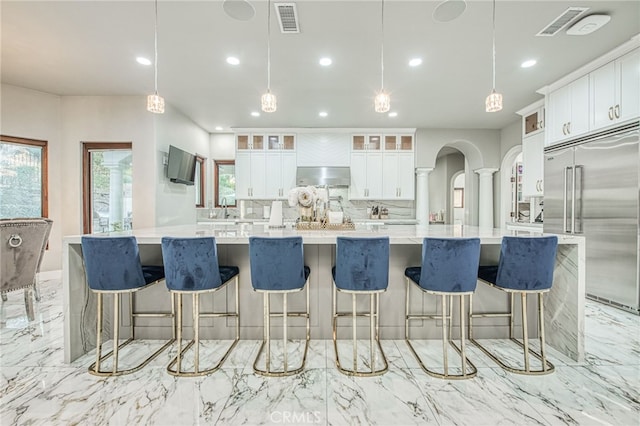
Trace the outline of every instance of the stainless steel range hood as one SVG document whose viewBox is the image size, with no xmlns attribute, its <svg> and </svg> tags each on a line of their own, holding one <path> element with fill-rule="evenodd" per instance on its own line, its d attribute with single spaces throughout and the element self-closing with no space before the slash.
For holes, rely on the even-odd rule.
<svg viewBox="0 0 640 426">
<path fill-rule="evenodd" d="M 299 186 L 306 186 L 310 185 L 315 186 L 322 186 L 326 185 L 330 187 L 348 187 L 350 184 L 350 167 L 297 167 L 296 184 Z"/>
</svg>

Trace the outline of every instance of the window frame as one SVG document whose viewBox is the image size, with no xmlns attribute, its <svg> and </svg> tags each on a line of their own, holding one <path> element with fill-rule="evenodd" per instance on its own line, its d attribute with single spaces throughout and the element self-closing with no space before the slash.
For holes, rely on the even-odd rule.
<svg viewBox="0 0 640 426">
<path fill-rule="evenodd" d="M 195 204 L 196 208 L 201 208 L 205 207 L 205 193 L 206 195 L 205 186 L 205 168 L 206 158 L 197 154 L 195 156 L 196 164 L 200 166 L 200 170 L 199 189 L 197 186 L 195 191 L 199 191 L 199 198 L 200 202 Z"/>
<path fill-rule="evenodd" d="M 213 207 L 221 207 L 218 202 L 219 198 L 219 166 L 224 165 L 233 165 L 235 168 L 235 160 L 214 160 L 214 181 L 213 179 L 214 194 Z M 235 204 L 228 204 L 227 207 L 237 207 L 237 198 Z"/>
<path fill-rule="evenodd" d="M 4 135 L 0 134 L 0 141 L 20 145 L 25 145 L 39 147 L 42 149 L 41 176 L 41 217 L 47 218 L 49 217 L 48 206 L 48 141 Z"/>
<path fill-rule="evenodd" d="M 82 142 L 82 186 L 83 234 L 92 234 L 91 204 L 91 179 L 90 168 L 91 163 L 90 152 L 92 150 L 131 150 L 133 156 L 132 142 Z"/>
</svg>

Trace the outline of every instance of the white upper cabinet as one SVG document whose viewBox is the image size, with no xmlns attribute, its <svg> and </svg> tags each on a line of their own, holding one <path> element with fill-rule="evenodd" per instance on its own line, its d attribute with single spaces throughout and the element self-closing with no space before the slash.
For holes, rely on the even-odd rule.
<svg viewBox="0 0 640 426">
<path fill-rule="evenodd" d="M 266 148 L 271 151 L 276 150 L 296 151 L 296 136 L 293 134 L 269 134 L 265 137 L 267 138 L 267 143 Z"/>
<path fill-rule="evenodd" d="M 547 121 L 546 132 L 548 136 L 547 143 L 552 144 L 565 140 L 571 139 L 586 133 L 589 131 L 589 76 L 586 75 L 554 91 L 549 94 L 548 103 L 548 107 L 546 111 Z"/>
<path fill-rule="evenodd" d="M 266 156 L 265 151 L 236 151 L 235 167 L 236 173 L 236 199 L 266 199 L 266 186 L 265 179 L 267 167 L 266 166 Z"/>
<path fill-rule="evenodd" d="M 414 200 L 415 176 L 414 156 L 413 152 L 385 152 L 383 155 L 383 164 L 382 168 L 383 182 L 383 191 L 382 198 L 386 200 L 390 199 L 395 200 Z"/>
<path fill-rule="evenodd" d="M 590 122 L 591 130 L 599 130 L 638 117 L 640 113 L 640 49 L 636 49 L 590 73 L 591 108 L 590 115 Z"/>
<path fill-rule="evenodd" d="M 543 168 L 544 160 L 544 134 L 540 132 L 536 134 L 523 138 L 522 144 L 523 162 L 523 185 L 522 190 L 524 196 L 533 197 L 543 196 L 543 184 L 544 172 Z"/>
<path fill-rule="evenodd" d="M 349 190 L 349 199 L 367 200 L 366 199 L 378 200 L 382 199 L 383 188 L 383 176 L 382 172 L 383 160 L 382 153 L 376 152 L 352 152 L 351 157 L 351 182 Z"/>
<path fill-rule="evenodd" d="M 382 148 L 382 136 L 378 134 L 361 134 L 357 135 L 352 135 L 352 151 L 375 151 L 379 152 Z"/>
<path fill-rule="evenodd" d="M 407 151 L 414 152 L 414 140 L 413 135 L 384 135 L 384 151 Z"/>
<path fill-rule="evenodd" d="M 259 150 L 264 150 L 264 135 L 260 134 L 236 134 L 236 151 Z"/>
<path fill-rule="evenodd" d="M 544 118 L 545 111 L 544 104 L 544 100 L 540 100 L 517 112 L 522 118 L 522 129 L 523 133 L 522 148 L 523 159 L 522 162 L 522 195 L 530 197 L 543 195 L 543 180 L 544 174 L 543 170 L 544 148 L 545 139 L 544 128 L 545 127 Z"/>
<path fill-rule="evenodd" d="M 268 152 L 266 155 L 265 194 L 267 199 L 286 199 L 288 195 L 289 190 L 296 186 L 296 152 L 283 151 L 281 152 Z"/>
</svg>

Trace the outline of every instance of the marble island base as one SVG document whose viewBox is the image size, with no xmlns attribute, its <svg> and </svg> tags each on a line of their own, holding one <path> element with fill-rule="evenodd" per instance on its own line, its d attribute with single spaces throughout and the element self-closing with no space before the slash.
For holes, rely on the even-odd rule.
<svg viewBox="0 0 640 426">
<path fill-rule="evenodd" d="M 211 225 L 158 228 L 117 233 L 111 235 L 136 235 L 143 264 L 162 264 L 160 242 L 161 236 L 216 236 L 220 265 L 234 265 L 240 267 L 240 339 L 260 339 L 262 335 L 262 295 L 254 292 L 251 285 L 247 238 L 252 235 L 275 236 L 301 235 L 304 241 L 305 263 L 310 267 L 311 339 L 331 339 L 331 269 L 335 260 L 335 238 L 340 233 L 329 231 L 270 230 L 264 226 L 236 224 L 219 226 Z M 407 266 L 420 266 L 422 239 L 427 236 L 450 237 L 480 237 L 482 246 L 481 264 L 497 263 L 502 235 L 530 235 L 526 232 L 471 227 L 441 226 L 420 227 L 408 226 L 365 226 L 342 235 L 365 236 L 389 235 L 391 241 L 389 288 L 380 298 L 380 334 L 382 339 L 404 339 L 405 282 L 404 271 Z M 545 325 L 548 345 L 576 361 L 583 361 L 584 354 L 584 238 L 560 236 L 553 288 L 545 298 Z M 80 236 L 65 237 L 63 272 L 65 322 L 65 362 L 70 362 L 95 348 L 95 299 L 85 285 Z M 135 311 L 170 311 L 169 295 L 163 282 L 138 293 L 135 300 Z M 473 301 L 475 312 L 492 312 L 507 311 L 508 296 L 479 282 Z M 167 339 L 171 334 L 170 320 L 138 318 L 136 322 L 136 339 Z M 508 327 L 505 319 L 488 318 L 474 321 L 474 338 L 504 338 L 508 336 Z M 233 321 L 201 319 L 201 338 L 230 339 L 234 332 Z M 226 290 L 201 298 L 201 310 L 222 309 L 233 305 L 234 296 L 232 286 Z M 412 291 L 411 311 L 437 312 L 441 299 Z M 416 320 L 412 325 L 412 337 L 438 339 L 441 335 L 441 323 L 434 321 L 424 321 L 422 327 Z M 304 323 L 291 319 L 289 337 L 295 339 L 304 337 Z M 530 316 L 530 336 L 536 336 L 535 297 L 530 297 L 528 309 Z M 304 293 L 289 297 L 289 310 L 300 309 L 304 303 Z M 127 336 L 127 303 L 123 303 L 122 338 Z M 369 326 L 364 318 L 359 335 L 366 340 Z M 458 314 L 454 305 L 453 337 L 457 335 Z M 359 308 L 368 309 L 369 297 L 360 297 Z M 339 308 L 350 309 L 350 298 L 342 298 Z M 191 313 L 190 297 L 184 301 L 184 312 Z M 279 298 L 274 297 L 271 309 L 279 309 Z M 272 337 L 280 337 L 275 321 Z M 185 314 L 185 325 L 190 325 L 190 314 Z M 341 338 L 349 338 L 346 332 Z"/>
</svg>

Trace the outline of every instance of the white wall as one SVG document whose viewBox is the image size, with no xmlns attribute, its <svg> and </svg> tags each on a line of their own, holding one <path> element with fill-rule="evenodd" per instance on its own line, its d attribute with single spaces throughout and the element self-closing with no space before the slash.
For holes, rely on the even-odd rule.
<svg viewBox="0 0 640 426">
<path fill-rule="evenodd" d="M 82 234 L 82 142 L 132 142 L 133 228 L 155 227 L 155 192 L 150 188 L 155 188 L 156 176 L 156 153 L 153 133 L 154 115 L 146 111 L 146 98 L 142 96 L 63 96 L 62 101 L 62 157 L 64 165 L 64 174 L 62 178 L 62 200 L 65 207 L 63 235 Z"/>
<path fill-rule="evenodd" d="M 231 160 L 235 159 L 235 135 L 232 133 L 227 133 L 223 134 L 210 134 L 210 152 L 212 160 Z"/>
<path fill-rule="evenodd" d="M 48 141 L 48 216 L 54 221 L 49 242 L 49 248 L 45 254 L 41 267 L 41 271 L 57 270 L 61 269 L 63 228 L 67 209 L 62 209 L 62 174 L 65 169 L 62 161 L 61 117 L 61 98 L 58 96 L 10 85 L 2 84 L 0 88 L 1 111 L 0 118 L 0 133 L 4 135 Z"/>
<path fill-rule="evenodd" d="M 166 178 L 166 167 L 163 163 L 164 157 L 169 150 L 169 145 L 173 145 L 192 154 L 197 154 L 206 158 L 205 165 L 205 175 L 209 174 L 206 170 L 211 168 L 210 155 L 210 135 L 178 110 L 168 105 L 164 114 L 154 114 L 155 136 L 154 158 L 155 158 L 157 186 L 151 186 L 156 188 L 155 219 L 155 226 L 190 224 L 196 224 L 195 187 L 171 182 Z M 210 198 L 211 191 L 210 186 L 212 179 L 208 178 L 205 183 L 205 207 Z"/>
</svg>

